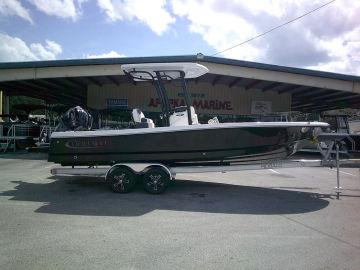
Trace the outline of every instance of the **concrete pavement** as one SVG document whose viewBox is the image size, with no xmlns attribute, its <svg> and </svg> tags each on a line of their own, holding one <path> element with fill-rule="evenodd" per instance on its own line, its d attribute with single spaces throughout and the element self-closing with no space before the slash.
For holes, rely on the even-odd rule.
<svg viewBox="0 0 360 270">
<path fill-rule="evenodd" d="M 177 175 L 177 182 L 162 195 L 150 195 L 139 189 L 129 194 L 116 194 L 111 192 L 100 178 L 55 178 L 48 173 L 53 164 L 47 163 L 43 154 L 8 154 L 0 155 L 0 269 L 305 269 L 360 269 L 360 178 L 358 169 L 342 169 L 341 175 L 344 192 L 340 200 L 336 200 L 333 191 L 336 181 L 336 172 L 327 168 L 304 168 L 222 173 L 187 174 Z"/>
</svg>

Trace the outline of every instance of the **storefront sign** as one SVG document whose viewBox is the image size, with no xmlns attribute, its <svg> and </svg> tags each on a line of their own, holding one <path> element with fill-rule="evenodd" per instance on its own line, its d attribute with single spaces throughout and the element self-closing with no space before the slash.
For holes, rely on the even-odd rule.
<svg viewBox="0 0 360 270">
<path fill-rule="evenodd" d="M 272 109 L 272 102 L 270 101 L 252 101 L 251 106 L 251 114 L 264 114 L 271 113 Z"/>
<path fill-rule="evenodd" d="M 121 108 L 123 109 L 128 107 L 128 99 L 107 99 L 107 108 L 110 109 L 117 108 Z"/>
<path fill-rule="evenodd" d="M 232 111 L 233 109 L 231 102 L 231 101 L 208 100 L 204 99 L 193 99 L 192 104 L 192 105 L 196 110 L 200 109 L 207 110 L 217 110 L 228 111 Z M 185 106 L 185 102 L 184 99 L 169 99 L 169 100 L 171 107 L 175 108 L 176 107 Z M 150 107 L 156 108 L 160 106 L 160 100 L 157 98 L 151 98 L 148 104 L 148 107 L 152 108 Z"/>
</svg>

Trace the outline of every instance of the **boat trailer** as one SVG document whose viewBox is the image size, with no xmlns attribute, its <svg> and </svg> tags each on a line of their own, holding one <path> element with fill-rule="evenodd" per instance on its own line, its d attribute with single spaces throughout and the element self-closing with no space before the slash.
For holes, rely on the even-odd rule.
<svg viewBox="0 0 360 270">
<path fill-rule="evenodd" d="M 325 167 L 336 168 L 336 185 L 334 189 L 337 199 L 339 199 L 342 189 L 340 185 L 340 168 L 360 168 L 360 159 L 340 159 L 339 154 L 339 150 L 341 145 L 348 134 L 344 133 L 322 133 L 317 136 L 319 141 L 326 141 L 329 147 L 325 150 L 320 147 L 318 142 L 319 150 L 323 159 L 292 159 L 280 160 L 276 159 L 256 162 L 244 162 L 234 165 L 229 165 L 217 166 L 213 165 L 205 166 L 169 166 L 159 163 L 121 163 L 110 166 L 93 166 L 87 167 L 83 166 L 75 167 L 56 167 L 51 169 L 51 174 L 55 176 L 81 176 L 104 177 L 109 186 L 114 192 L 125 193 L 131 191 L 140 177 L 145 190 L 150 193 L 157 194 L 164 192 L 171 181 L 175 179 L 176 174 L 183 173 L 227 172 L 232 171 L 255 170 L 274 169 L 304 167 Z M 335 155 L 331 154 L 335 152 Z"/>
</svg>

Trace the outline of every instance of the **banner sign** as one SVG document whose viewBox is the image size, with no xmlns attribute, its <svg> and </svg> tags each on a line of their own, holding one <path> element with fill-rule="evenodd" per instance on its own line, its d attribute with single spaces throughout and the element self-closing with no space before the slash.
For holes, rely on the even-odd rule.
<svg viewBox="0 0 360 270">
<path fill-rule="evenodd" d="M 128 107 L 128 99 L 107 99 L 107 107 L 108 109 L 119 108 L 123 109 Z"/>
<path fill-rule="evenodd" d="M 266 114 L 271 113 L 272 109 L 272 102 L 270 101 L 252 101 L 251 106 L 251 114 Z"/>
</svg>

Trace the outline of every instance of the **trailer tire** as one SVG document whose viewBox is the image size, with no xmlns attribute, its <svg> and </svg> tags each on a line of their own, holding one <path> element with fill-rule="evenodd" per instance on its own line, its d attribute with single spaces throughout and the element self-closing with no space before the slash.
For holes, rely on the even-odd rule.
<svg viewBox="0 0 360 270">
<path fill-rule="evenodd" d="M 111 190 L 117 193 L 126 193 L 131 191 L 134 187 L 136 183 L 136 177 L 137 179 L 135 172 L 130 168 L 126 166 L 116 166 L 112 168 L 111 168 L 108 173 L 106 177 L 106 181 L 109 186 Z"/>
<path fill-rule="evenodd" d="M 168 172 L 163 168 L 159 166 L 151 166 L 146 169 L 145 172 L 142 177 L 143 186 L 145 190 L 149 193 L 154 194 L 159 194 L 164 192 L 167 188 L 170 182 L 171 177 L 170 176 Z"/>
</svg>

